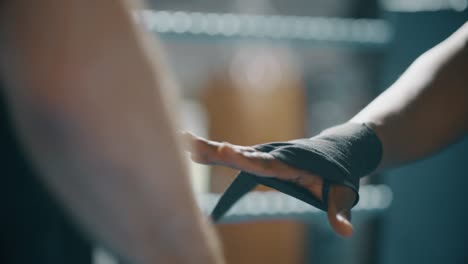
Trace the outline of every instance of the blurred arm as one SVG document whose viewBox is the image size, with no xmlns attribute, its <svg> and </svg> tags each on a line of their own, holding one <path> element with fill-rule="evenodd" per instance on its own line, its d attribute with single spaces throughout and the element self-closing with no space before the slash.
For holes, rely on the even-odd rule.
<svg viewBox="0 0 468 264">
<path fill-rule="evenodd" d="M 444 41 L 419 57 L 400 78 L 400 79 L 353 118 L 351 122 L 368 123 L 373 127 L 383 144 L 383 157 L 381 168 L 400 165 L 429 155 L 462 137 L 468 130 L 468 22 Z"/>
<path fill-rule="evenodd" d="M 220 251 L 211 226 L 203 218 L 194 201 L 178 144 L 175 137 L 165 90 L 170 88 L 162 68 L 152 59 L 158 53 L 150 48 L 155 43 L 148 41 L 133 23 L 126 2 L 113 0 L 90 1 L 86 0 L 63 1 L 59 0 L 31 1 L 18 0 L 5 3 L 3 19 L 4 35 L 2 71 L 9 88 L 7 93 L 21 138 L 48 186 L 52 188 L 68 209 L 90 234 L 134 263 L 221 263 Z"/>
</svg>

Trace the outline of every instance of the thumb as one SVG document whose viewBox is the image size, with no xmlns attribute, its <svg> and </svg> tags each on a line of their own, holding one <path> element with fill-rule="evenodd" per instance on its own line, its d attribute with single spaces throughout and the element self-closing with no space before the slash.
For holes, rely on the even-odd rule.
<svg viewBox="0 0 468 264">
<path fill-rule="evenodd" d="M 353 233 L 353 227 L 351 223 L 351 209 L 355 201 L 356 195 L 353 190 L 347 187 L 338 185 L 332 185 L 329 190 L 328 197 L 329 204 L 328 205 L 328 219 L 330 224 L 336 233 L 344 237 L 350 237 Z"/>
</svg>

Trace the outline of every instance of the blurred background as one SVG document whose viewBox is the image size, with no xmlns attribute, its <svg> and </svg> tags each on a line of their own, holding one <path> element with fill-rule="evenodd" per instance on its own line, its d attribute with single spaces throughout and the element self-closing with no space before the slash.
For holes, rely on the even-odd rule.
<svg viewBox="0 0 468 264">
<path fill-rule="evenodd" d="M 181 89 L 183 100 L 181 108 L 184 128 L 211 139 L 246 145 L 312 136 L 324 128 L 347 120 L 396 80 L 416 57 L 448 36 L 468 19 L 468 0 L 335 0 L 321 1 L 299 0 L 155 0 L 148 2 L 148 9 L 135 13 L 136 19 L 150 31 L 160 36 L 168 54 L 168 59 Z M 364 179 L 360 202 L 353 215 L 356 232 L 352 239 L 345 240 L 332 233 L 324 214 L 282 195 L 263 188 L 245 198 L 218 227 L 228 263 L 315 263 L 427 263 L 468 263 L 468 229 L 465 225 L 468 207 L 465 203 L 468 180 L 465 164 L 468 160 L 468 141 L 464 140 L 430 159 L 380 175 L 371 175 Z M 232 180 L 236 172 L 228 169 L 191 164 L 194 186 L 203 210 L 209 212 L 217 198 Z M 98 251 L 95 262 L 105 263 L 104 258 Z"/>
</svg>

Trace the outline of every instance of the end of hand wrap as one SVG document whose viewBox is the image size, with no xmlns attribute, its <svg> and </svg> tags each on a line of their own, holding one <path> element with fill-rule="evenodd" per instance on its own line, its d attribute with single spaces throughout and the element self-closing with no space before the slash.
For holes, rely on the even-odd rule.
<svg viewBox="0 0 468 264">
<path fill-rule="evenodd" d="M 293 167 L 304 170 L 322 177 L 327 183 L 347 186 L 355 191 L 357 197 L 354 206 L 358 201 L 359 182 L 360 178 L 370 173 L 376 169 L 379 164 L 382 157 L 382 146 L 381 142 L 373 130 L 365 124 L 351 123 L 346 123 L 325 130 L 317 136 L 307 139 L 303 139 L 291 141 L 284 145 L 276 148 L 270 152 L 274 157 Z M 327 209 L 327 203 L 322 206 Z"/>
</svg>

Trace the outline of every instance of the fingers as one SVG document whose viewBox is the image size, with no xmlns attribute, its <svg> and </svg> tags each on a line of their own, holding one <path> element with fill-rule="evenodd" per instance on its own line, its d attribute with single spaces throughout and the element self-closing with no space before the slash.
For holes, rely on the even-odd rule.
<svg viewBox="0 0 468 264">
<path fill-rule="evenodd" d="M 323 181 L 321 177 L 302 170 L 291 167 L 281 161 L 276 159 L 270 154 L 257 151 L 252 151 L 246 152 L 237 150 L 229 145 L 223 145 L 220 151 L 221 152 L 219 164 L 228 166 L 261 176 L 268 177 L 273 177 L 284 180 L 293 182 L 307 189 L 316 197 L 320 200 L 322 200 L 322 187 Z"/>
<path fill-rule="evenodd" d="M 196 136 L 188 132 L 181 132 L 180 134 L 183 139 L 185 149 L 190 152 L 192 160 L 199 163 L 206 164 L 211 164 L 212 157 L 212 153 L 216 151 L 216 146 L 210 142 L 202 138 Z"/>
<path fill-rule="evenodd" d="M 322 201 L 322 179 L 316 175 L 291 167 L 284 163 L 276 159 L 268 153 L 258 151 L 251 147 L 240 146 L 231 144 L 226 142 L 222 143 L 205 139 L 186 132 L 181 135 L 191 143 L 191 149 L 192 159 L 196 162 L 205 164 L 222 165 L 252 173 L 260 176 L 273 177 L 294 182 L 307 189 L 318 198 Z M 351 223 L 351 209 L 354 203 L 356 196 L 353 190 L 347 187 L 338 185 L 331 185 L 329 191 L 328 219 L 330 224 L 336 233 L 344 237 L 350 237 L 353 232 L 353 227 Z"/>
<path fill-rule="evenodd" d="M 270 154 L 257 151 L 244 151 L 236 148 L 232 145 L 224 143 L 219 149 L 219 157 L 218 162 L 223 165 L 229 166 L 262 176 L 271 177 L 280 175 L 284 177 L 290 172 L 287 166 L 281 162 L 277 160 Z"/>
<path fill-rule="evenodd" d="M 231 150 L 240 153 L 244 153 L 256 151 L 253 147 L 249 147 L 234 145 L 224 142 L 222 143 L 205 139 L 201 137 L 196 136 L 188 132 L 181 132 L 180 134 L 186 144 L 184 144 L 186 150 L 190 151 L 192 159 L 196 162 L 204 164 L 217 164 L 224 165 L 223 163 L 226 159 L 225 154 Z"/>
<path fill-rule="evenodd" d="M 338 185 L 331 185 L 328 198 L 329 199 L 328 212 L 328 219 L 330 224 L 335 232 L 344 237 L 350 237 L 353 232 L 353 227 L 351 223 L 351 209 L 354 203 L 356 196 L 353 190 L 347 187 Z"/>
<path fill-rule="evenodd" d="M 226 142 L 222 143 L 207 140 L 189 133 L 183 133 L 184 138 L 191 142 L 191 149 L 192 159 L 196 162 L 205 164 L 222 165 L 241 170 L 261 176 L 268 177 L 273 177 L 294 182 L 307 189 L 320 199 L 322 198 L 322 179 L 316 175 L 291 167 L 284 163 L 274 158 L 271 154 L 258 151 L 251 147 L 234 145 Z"/>
</svg>

